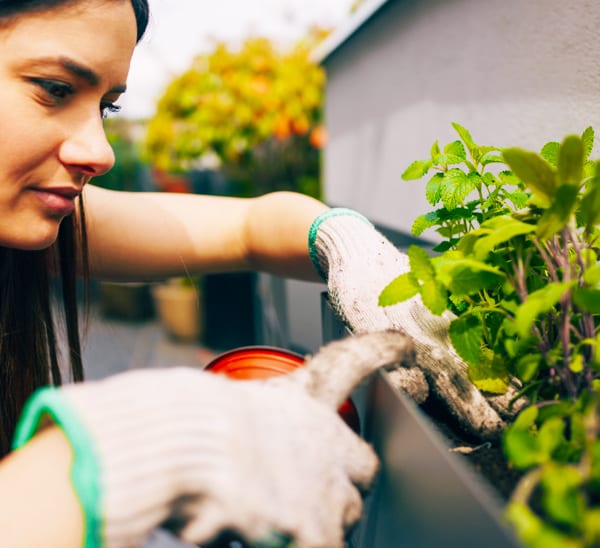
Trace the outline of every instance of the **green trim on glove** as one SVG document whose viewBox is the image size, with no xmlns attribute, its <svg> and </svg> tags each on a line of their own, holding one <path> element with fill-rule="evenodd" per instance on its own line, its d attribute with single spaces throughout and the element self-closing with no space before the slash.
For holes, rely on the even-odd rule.
<svg viewBox="0 0 600 548">
<path fill-rule="evenodd" d="M 323 271 L 320 265 L 317 251 L 315 243 L 316 241 L 318 231 L 323 222 L 324 222 L 330 218 L 338 216 L 352 216 L 360 219 L 367 223 L 370 226 L 374 226 L 366 217 L 354 210 L 347 208 L 332 208 L 320 214 L 313 222 L 309 230 L 308 239 L 309 256 L 313 265 L 320 276 L 325 280 L 327 279 L 327 275 Z"/>
<path fill-rule="evenodd" d="M 23 446 L 37 431 L 41 420 L 46 413 L 60 427 L 67 438 L 73 451 L 73 461 L 71 469 L 71 480 L 83 510 L 85 522 L 84 548 L 98 548 L 104 546 L 102 535 L 103 528 L 101 506 L 100 467 L 99 460 L 95 450 L 95 444 L 77 415 L 60 389 L 53 387 L 47 387 L 39 390 L 27 401 L 16 428 L 13 444 L 13 449 L 17 449 Z"/>
</svg>

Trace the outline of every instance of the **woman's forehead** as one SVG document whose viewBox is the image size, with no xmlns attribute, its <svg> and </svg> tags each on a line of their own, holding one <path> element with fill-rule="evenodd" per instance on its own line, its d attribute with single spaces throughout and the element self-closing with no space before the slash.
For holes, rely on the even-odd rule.
<svg viewBox="0 0 600 548">
<path fill-rule="evenodd" d="M 105 78 L 109 75 L 110 79 L 125 80 L 136 41 L 137 29 L 133 8 L 128 0 L 80 0 L 73 3 L 63 3 L 53 9 L 23 14 L 6 25 L 0 28 L 0 49 L 3 58 L 61 58 L 70 59 Z"/>
</svg>

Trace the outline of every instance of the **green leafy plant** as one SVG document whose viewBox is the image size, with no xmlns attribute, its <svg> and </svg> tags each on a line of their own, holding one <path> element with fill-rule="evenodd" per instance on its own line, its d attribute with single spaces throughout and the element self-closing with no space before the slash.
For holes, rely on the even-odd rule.
<svg viewBox="0 0 600 548">
<path fill-rule="evenodd" d="M 544 145 L 539 153 L 521 149 L 477 145 L 466 128 L 454 123 L 459 138 L 443 147 L 434 142 L 429 158 L 413 162 L 402 175 L 404 180 L 417 180 L 431 173 L 425 189 L 428 202 L 437 209 L 415 219 L 412 230 L 416 236 L 432 228 L 443 238 L 434 257 L 415 245 L 408 249 L 411 271 L 396 278 L 380 293 L 380 305 L 388 306 L 420 294 L 424 304 L 436 315 L 450 309 L 456 316 L 449 328 L 452 345 L 468 365 L 471 381 L 486 393 L 505 393 L 511 380 L 517 381 L 529 403 L 504 432 L 503 449 L 510 464 L 524 473 L 508 505 L 507 514 L 522 540 L 529 546 L 597 546 L 600 542 L 600 337 L 600 266 L 599 262 L 600 162 L 589 159 L 594 143 L 594 129 Z"/>
</svg>

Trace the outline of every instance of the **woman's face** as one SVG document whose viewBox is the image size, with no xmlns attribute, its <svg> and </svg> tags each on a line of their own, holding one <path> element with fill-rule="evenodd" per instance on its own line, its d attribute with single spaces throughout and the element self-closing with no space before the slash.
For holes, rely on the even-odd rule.
<svg viewBox="0 0 600 548">
<path fill-rule="evenodd" d="M 88 177 L 101 174 L 113 166 L 114 156 L 104 134 L 102 118 L 124 90 L 130 61 L 136 41 L 136 23 L 131 3 L 127 0 L 87 0 L 45 12 L 20 15 L 8 26 L 0 26 L 0 246 L 24 249 L 42 249 L 55 242 L 61 220 L 73 211 L 75 201 Z"/>
</svg>

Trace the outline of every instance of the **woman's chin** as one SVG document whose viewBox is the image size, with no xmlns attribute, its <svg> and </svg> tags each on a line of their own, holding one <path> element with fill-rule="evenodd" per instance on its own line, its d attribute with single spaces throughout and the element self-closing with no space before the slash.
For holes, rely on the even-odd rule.
<svg viewBox="0 0 600 548">
<path fill-rule="evenodd" d="M 7 248 L 18 249 L 28 251 L 34 251 L 46 249 L 55 243 L 58 236 L 58 231 L 55 232 L 37 235 L 29 234 L 25 236 L 15 237 L 0 235 L 0 246 Z"/>
</svg>

